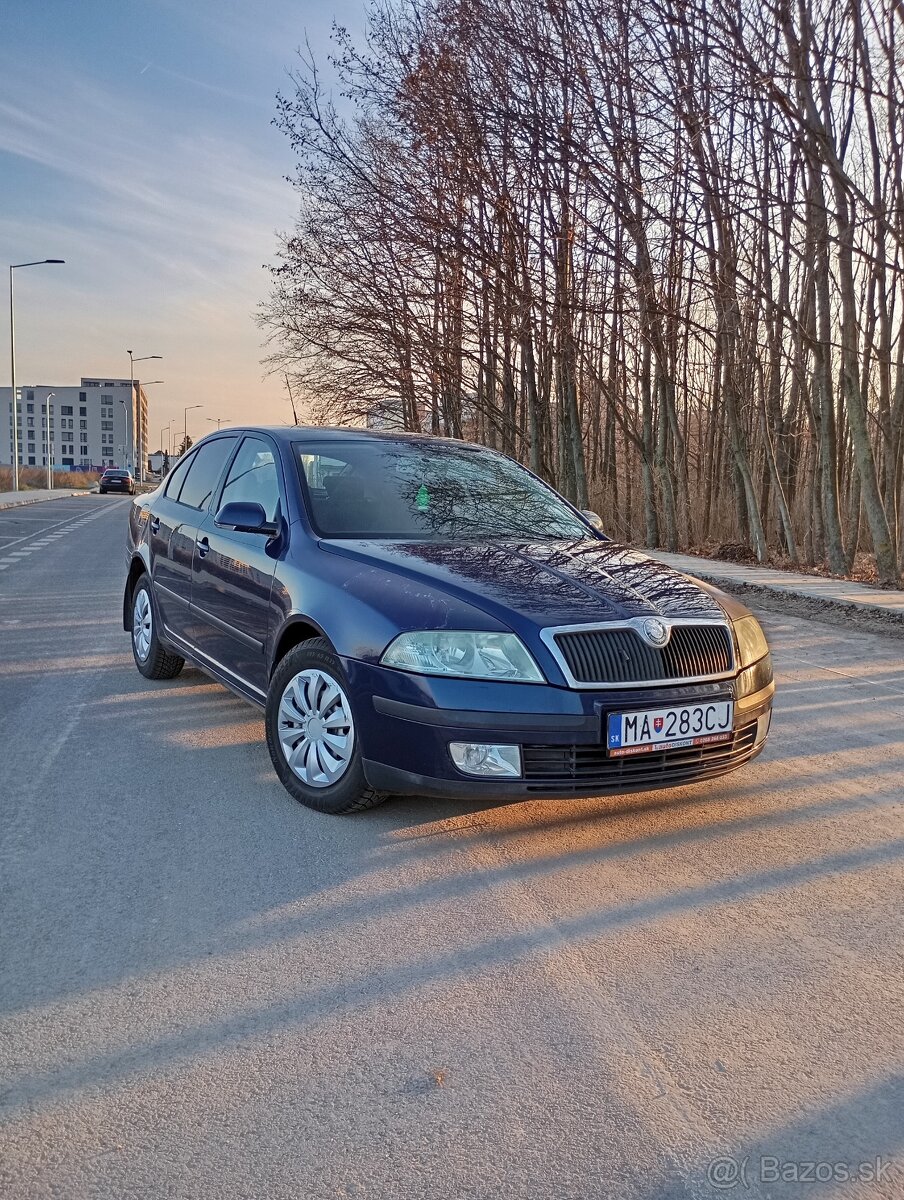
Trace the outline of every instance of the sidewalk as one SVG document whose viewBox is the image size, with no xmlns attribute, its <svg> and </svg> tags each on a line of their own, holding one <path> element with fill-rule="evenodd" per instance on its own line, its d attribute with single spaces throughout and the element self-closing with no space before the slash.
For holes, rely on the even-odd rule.
<svg viewBox="0 0 904 1200">
<path fill-rule="evenodd" d="M 90 490 L 68 490 L 64 488 L 50 489 L 30 489 L 17 491 L 0 492 L 0 510 L 53 499 L 65 498 L 90 494 Z"/>
<path fill-rule="evenodd" d="M 877 589 L 853 582 L 745 564 L 737 564 L 688 555 L 676 554 L 655 550 L 645 552 L 677 570 L 725 586 L 730 591 L 732 586 L 752 587 L 781 595 L 833 605 L 871 614 L 886 614 L 904 621 L 904 591 Z"/>
</svg>

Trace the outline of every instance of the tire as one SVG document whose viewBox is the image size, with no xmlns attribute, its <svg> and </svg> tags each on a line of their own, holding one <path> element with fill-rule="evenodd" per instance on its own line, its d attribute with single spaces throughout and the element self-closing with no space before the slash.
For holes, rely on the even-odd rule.
<svg viewBox="0 0 904 1200">
<path fill-rule="evenodd" d="M 132 591 L 131 600 L 131 641 L 134 661 L 140 673 L 146 678 L 154 680 L 172 679 L 183 670 L 185 660 L 164 647 L 157 635 L 158 618 L 148 575 L 142 574 Z"/>
<path fill-rule="evenodd" d="M 101 495 L 105 495 L 106 493 L 106 489 L 99 489 L 99 494 Z"/>
<path fill-rule="evenodd" d="M 267 745 L 276 772 L 287 791 L 300 803 L 316 811 L 338 815 L 363 811 L 379 805 L 388 797 L 370 787 L 364 775 L 360 746 L 346 681 L 340 662 L 326 638 L 316 638 L 293 647 L 279 663 L 270 681 L 265 718 Z M 295 750 L 299 753 L 294 768 L 287 757 Z M 335 782 L 329 782 L 330 774 L 338 772 Z"/>
</svg>

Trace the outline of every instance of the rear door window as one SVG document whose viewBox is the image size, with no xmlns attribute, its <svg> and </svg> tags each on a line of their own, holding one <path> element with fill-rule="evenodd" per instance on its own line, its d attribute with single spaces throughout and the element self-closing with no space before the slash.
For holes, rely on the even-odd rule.
<svg viewBox="0 0 904 1200">
<path fill-rule="evenodd" d="M 207 509 L 225 465 L 237 441 L 236 436 L 216 439 L 201 446 L 196 452 L 180 490 L 178 498 L 180 503 L 199 510 Z"/>
<path fill-rule="evenodd" d="M 165 493 L 167 497 L 173 500 L 178 500 L 179 494 L 187 473 L 192 463 L 194 455 L 189 455 L 180 460 L 172 469 L 167 478 Z"/>
</svg>

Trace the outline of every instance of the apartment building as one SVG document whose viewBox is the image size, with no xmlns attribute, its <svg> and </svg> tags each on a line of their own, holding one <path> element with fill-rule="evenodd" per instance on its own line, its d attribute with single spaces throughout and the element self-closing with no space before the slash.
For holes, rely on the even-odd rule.
<svg viewBox="0 0 904 1200">
<path fill-rule="evenodd" d="M 18 459 L 20 465 L 46 466 L 50 459 L 54 466 L 77 468 L 119 466 L 134 468 L 148 448 L 148 406 L 147 395 L 139 380 L 135 380 L 131 405 L 128 379 L 111 379 L 103 377 L 82 377 L 78 385 L 25 385 L 17 387 Z M 10 387 L 0 388 L 0 463 L 12 464 L 13 423 Z M 130 432 L 133 450 L 130 454 Z"/>
</svg>

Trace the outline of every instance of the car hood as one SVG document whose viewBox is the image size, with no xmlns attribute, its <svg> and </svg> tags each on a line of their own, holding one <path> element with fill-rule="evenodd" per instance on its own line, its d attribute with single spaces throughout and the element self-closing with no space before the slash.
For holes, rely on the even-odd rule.
<svg viewBox="0 0 904 1200">
<path fill-rule="evenodd" d="M 592 539 L 527 544 L 490 542 L 485 544 L 370 541 L 322 541 L 323 549 L 422 583 L 426 581 L 511 625 L 512 614 L 538 627 L 624 620 L 644 616 L 715 619 L 726 615 L 709 591 L 690 578 L 639 552 L 608 542 Z"/>
</svg>

